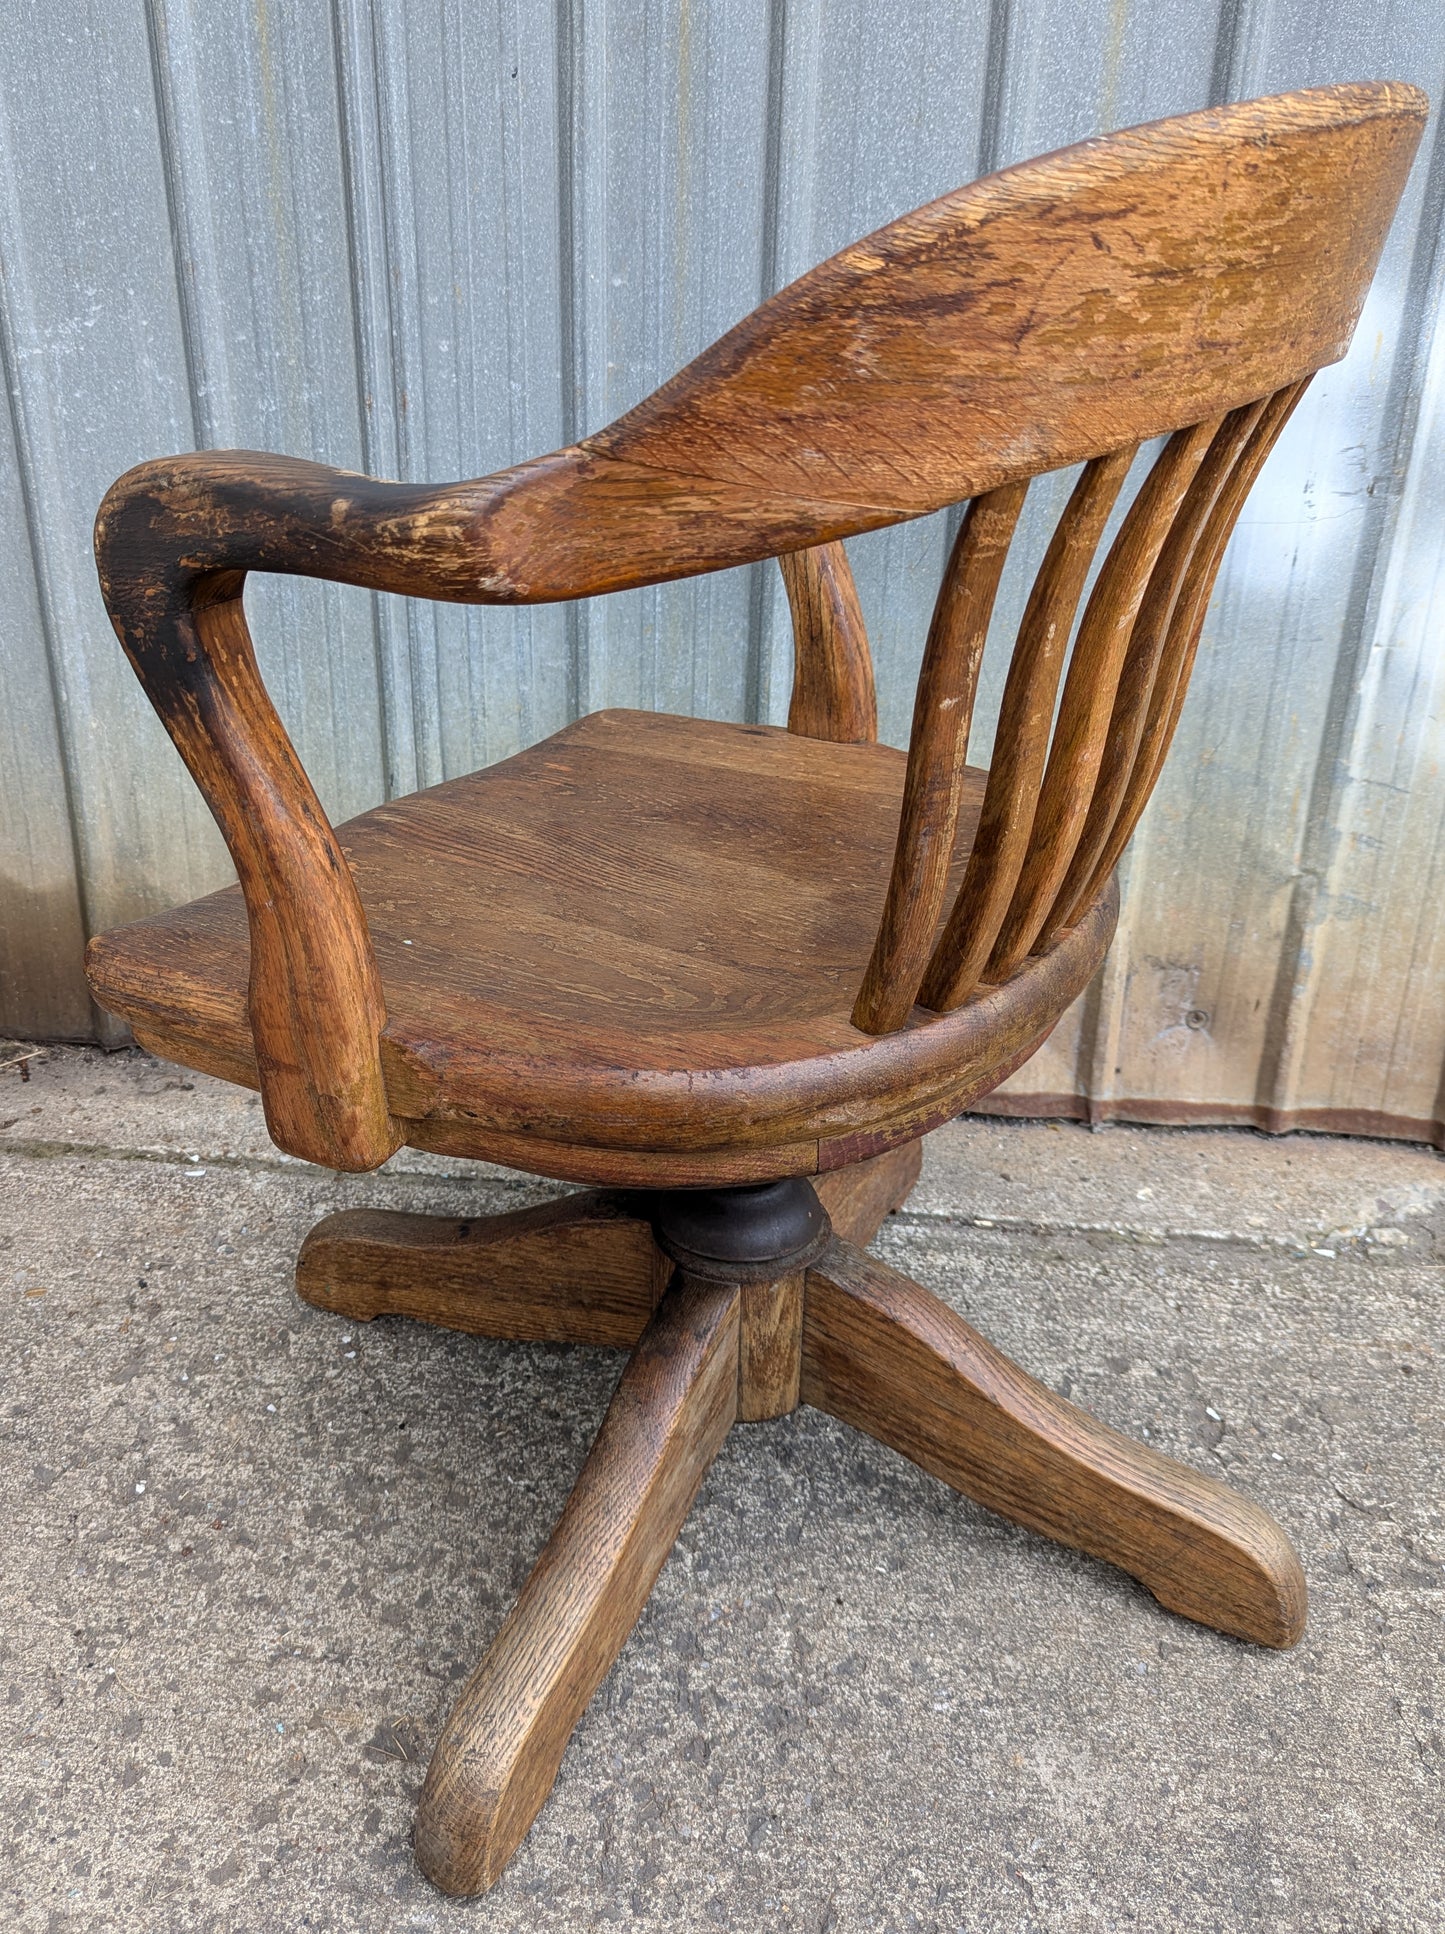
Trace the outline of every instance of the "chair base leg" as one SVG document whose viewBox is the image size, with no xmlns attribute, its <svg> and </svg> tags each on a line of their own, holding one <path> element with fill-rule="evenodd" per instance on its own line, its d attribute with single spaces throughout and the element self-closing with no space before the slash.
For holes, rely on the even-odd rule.
<svg viewBox="0 0 1445 1934">
<path fill-rule="evenodd" d="M 1033 1380 L 930 1292 L 850 1244 L 838 1241 L 807 1275 L 801 1398 L 874 1436 L 998 1514 L 1130 1572 L 1169 1610 L 1252 1643 L 1284 1649 L 1297 1643 L 1304 1630 L 1308 1594 L 1298 1558 L 1283 1531 L 1261 1507 L 1224 1485 L 1121 1434 Z"/>
<path fill-rule="evenodd" d="M 724 1286 L 686 1283 L 667 1296 L 628 1363 L 591 1451 L 556 1528 L 492 1646 L 463 1691 L 435 1749 L 421 1797 L 414 1838 L 418 1862 L 437 1886 L 453 1895 L 479 1894 L 494 1883 L 550 1792 L 569 1736 L 633 1626 L 737 1410 L 738 1291 Z"/>
<path fill-rule="evenodd" d="M 1130 1440 L 1047 1390 L 992 1347 L 941 1300 L 860 1248 L 914 1185 L 921 1155 L 917 1144 L 817 1182 L 835 1232 L 830 1243 L 738 1268 L 739 1281 L 719 1280 L 708 1250 L 689 1262 L 666 1215 L 658 1226 L 682 1267 L 663 1256 L 639 1198 L 589 1190 L 533 1210 L 471 1222 L 355 1211 L 327 1218 L 306 1238 L 297 1283 L 306 1299 L 358 1321 L 393 1312 L 485 1335 L 612 1345 L 633 1350 L 594 1445 L 550 1541 L 442 1733 L 423 1789 L 416 1829 L 417 1860 L 448 1894 L 477 1894 L 494 1883 L 551 1791 L 569 1735 L 634 1625 L 703 1478 L 734 1422 L 782 1414 L 801 1400 L 854 1424 L 1001 1515 L 1125 1569 L 1170 1610 L 1255 1644 L 1287 1648 L 1303 1633 L 1307 1593 L 1298 1561 L 1283 1531 L 1262 1509 L 1220 1483 Z M 737 1190 L 736 1213 L 747 1216 L 749 1191 Z"/>
<path fill-rule="evenodd" d="M 462 1220 L 402 1212 L 354 1210 L 329 1215 L 308 1232 L 297 1262 L 297 1290 L 304 1300 L 357 1322 L 397 1314 L 459 1331 L 517 1341 L 563 1342 L 629 1349 L 638 1343 L 670 1279 L 673 1267 L 654 1244 L 650 1226 L 624 1195 L 589 1189 L 519 1212 Z"/>
<path fill-rule="evenodd" d="M 636 1346 L 672 1275 L 672 1264 L 657 1248 L 639 1196 L 587 1189 L 524 1211 L 462 1220 L 394 1211 L 349 1210 L 328 1215 L 307 1234 L 297 1262 L 297 1290 L 304 1300 L 356 1322 L 396 1314 L 464 1332 L 517 1341 L 565 1342 L 626 1349 Z M 888 1214 L 902 1205 L 917 1180 L 923 1154 L 919 1141 L 818 1179 L 816 1189 L 837 1234 L 861 1245 L 869 1241 Z"/>
</svg>

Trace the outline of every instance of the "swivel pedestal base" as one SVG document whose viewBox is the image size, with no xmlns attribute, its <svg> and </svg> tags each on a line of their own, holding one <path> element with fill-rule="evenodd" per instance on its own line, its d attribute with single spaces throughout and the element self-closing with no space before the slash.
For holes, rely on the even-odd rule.
<svg viewBox="0 0 1445 1934">
<path fill-rule="evenodd" d="M 495 1882 L 548 1796 L 570 1734 L 638 1616 L 711 1462 L 734 1423 L 777 1416 L 807 1402 L 869 1433 L 965 1494 L 1015 1521 L 1122 1567 L 1170 1610 L 1251 1642 L 1287 1648 L 1303 1633 L 1307 1592 L 1298 1561 L 1281 1528 L 1260 1508 L 1212 1479 L 1130 1440 L 1034 1382 L 935 1296 L 861 1250 L 889 1211 L 904 1201 L 919 1173 L 917 1144 L 818 1181 L 641 1197 L 589 1191 L 535 1209 L 470 1222 L 359 1210 L 326 1217 L 308 1236 L 298 1263 L 298 1290 L 308 1301 L 357 1321 L 393 1313 L 487 1336 L 626 1347 L 632 1353 L 562 1517 L 487 1655 L 465 1687 L 432 1757 L 417 1817 L 416 1856 L 428 1876 L 448 1894 L 475 1895 Z"/>
</svg>

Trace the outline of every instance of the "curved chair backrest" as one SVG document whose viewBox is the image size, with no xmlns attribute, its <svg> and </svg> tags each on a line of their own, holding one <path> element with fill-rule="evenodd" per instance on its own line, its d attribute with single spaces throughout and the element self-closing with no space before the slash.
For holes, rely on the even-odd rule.
<svg viewBox="0 0 1445 1934">
<path fill-rule="evenodd" d="M 1221 414 L 1307 376 L 1346 353 L 1424 120 L 1425 97 L 1407 85 L 1376 83 L 1322 88 L 1200 112 L 1093 139 L 1001 171 L 932 202 L 835 255 L 766 302 L 629 414 L 561 456 L 513 473 L 486 517 L 482 543 L 507 596 L 566 597 L 742 562 L 910 517 Z M 546 538 L 534 517 L 545 503 L 553 528 Z"/>
<path fill-rule="evenodd" d="M 239 601 L 248 570 L 302 573 L 448 601 L 525 602 L 573 598 L 780 556 L 794 612 L 798 659 L 790 727 L 819 737 L 866 739 L 875 730 L 867 645 L 840 538 L 971 500 L 941 588 L 919 681 L 897 853 L 875 948 L 852 1014 L 858 1028 L 881 1034 L 1007 977 L 1097 901 L 1150 793 L 1177 720 L 1215 574 L 1244 497 L 1311 374 L 1347 350 L 1428 109 L 1414 87 L 1377 83 L 1322 88 L 1197 113 L 1098 138 L 987 177 L 893 223 L 786 287 L 628 415 L 580 444 L 477 482 L 404 486 L 256 453 L 206 453 L 143 464 L 112 487 L 97 519 L 97 556 L 107 605 L 132 664 L 222 825 L 246 895 L 252 937 L 251 1015 L 271 1132 L 282 1146 L 340 1166 L 368 1166 L 396 1145 L 378 1053 L 385 1004 L 359 901 L 336 839 L 260 683 Z M 943 919 L 974 689 L 996 588 L 1030 477 L 1079 461 L 1085 466 L 1035 581 L 1012 657 L 980 825 L 954 906 Z M 1071 649 L 1075 615 L 1107 518 L 1142 441 L 1168 436 L 1100 569 Z"/>
<path fill-rule="evenodd" d="M 600 575 L 587 546 L 616 543 L 613 583 L 725 563 L 972 500 L 942 587 L 919 681 L 899 849 L 880 933 L 852 1018 L 870 1033 L 899 1027 L 916 1004 L 945 1011 L 1055 940 L 1102 892 L 1157 779 L 1181 707 L 1215 575 L 1243 500 L 1312 373 L 1346 353 L 1417 141 L 1426 104 L 1414 88 L 1372 84 L 1319 89 L 1197 113 L 1100 138 L 1001 172 L 931 203 L 835 256 L 771 299 L 631 413 L 581 445 L 573 459 L 577 501 L 606 507 L 575 550 L 566 531 L 543 565 L 557 590 Z M 979 665 L 996 589 L 1029 477 L 1087 459 L 1028 602 L 1007 680 L 983 813 L 964 881 L 936 946 Z M 785 568 L 800 652 L 792 725 L 836 737 L 868 734 L 872 676 L 844 556 L 837 547 Z M 1077 606 L 1109 513 L 1142 441 L 1171 431 L 1102 566 L 1075 640 L 1056 724 L 1050 730 Z M 607 494 L 611 465 L 642 472 L 624 503 Z"/>
</svg>

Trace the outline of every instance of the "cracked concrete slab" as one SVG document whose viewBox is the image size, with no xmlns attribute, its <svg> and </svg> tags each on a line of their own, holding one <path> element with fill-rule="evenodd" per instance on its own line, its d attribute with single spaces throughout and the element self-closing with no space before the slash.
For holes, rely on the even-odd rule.
<svg viewBox="0 0 1445 1934">
<path fill-rule="evenodd" d="M 387 1320 L 355 1327 L 297 1302 L 289 1278 L 301 1235 L 329 1209 L 363 1203 L 473 1213 L 538 1199 L 548 1188 L 497 1169 L 405 1153 L 375 1177 L 337 1178 L 272 1150 L 253 1099 L 134 1053 L 53 1050 L 0 1074 L 0 1283 L 4 1296 L 0 1682 L 9 1746 L 0 1767 L 0 1899 L 18 1930 L 403 1930 L 589 1928 L 865 1930 L 1429 1930 L 1445 1923 L 1439 1818 L 1445 1515 L 1440 1499 L 1444 1162 L 1426 1149 L 1315 1138 L 970 1120 L 932 1137 L 921 1187 L 879 1236 L 879 1253 L 945 1296 L 1023 1365 L 1118 1426 L 1241 1486 L 1279 1515 L 1299 1545 L 1312 1588 L 1311 1631 L 1293 1654 L 1263 1654 L 1167 1616 L 1122 1575 L 993 1519 L 881 1447 L 812 1412 L 733 1433 L 641 1621 L 567 1751 L 557 1791 L 499 1887 L 480 1904 L 446 1902 L 413 1869 L 406 1835 L 415 1791 L 450 1698 L 502 1617 L 562 1504 L 620 1367 L 607 1353 L 502 1345 Z"/>
</svg>

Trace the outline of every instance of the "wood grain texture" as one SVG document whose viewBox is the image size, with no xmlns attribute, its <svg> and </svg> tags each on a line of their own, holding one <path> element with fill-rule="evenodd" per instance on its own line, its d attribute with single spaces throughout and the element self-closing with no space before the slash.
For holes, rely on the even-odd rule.
<svg viewBox="0 0 1445 1934">
<path fill-rule="evenodd" d="M 1086 890 L 1099 875 L 1099 866 L 1132 778 L 1153 690 L 1171 631 L 1171 620 L 1184 576 L 1221 488 L 1231 473 L 1269 399 L 1261 399 L 1226 416 L 1188 489 L 1155 563 L 1131 633 L 1110 716 L 1102 759 L 1083 827 L 1044 931 L 1053 938 L 1087 902 Z"/>
<path fill-rule="evenodd" d="M 1083 826 L 1103 755 L 1108 724 L 1119 677 L 1135 621 L 1156 562 L 1192 480 L 1219 424 L 1210 418 L 1171 437 L 1134 498 L 1094 584 L 1074 643 L 1024 863 L 983 977 L 1004 981 L 1031 951 L 1067 869 Z"/>
<path fill-rule="evenodd" d="M 380 969 L 388 1020 L 380 1044 L 389 1107 L 414 1145 L 501 1161 L 570 1180 L 647 1187 L 809 1172 L 835 1163 L 820 1144 L 887 1131 L 906 1141 L 996 1082 L 1021 1052 L 1042 1038 L 1096 967 L 1113 926 L 1109 909 L 982 1004 L 873 1038 L 851 1027 L 848 1010 L 868 957 L 891 866 L 905 758 L 890 747 L 833 745 L 776 730 L 635 714 L 597 714 L 507 763 L 380 808 L 340 829 Z M 159 1051 L 226 1078 L 257 1082 L 247 1009 L 247 918 L 240 894 L 233 889 L 106 936 L 91 952 L 96 992 Z M 960 870 L 983 782 L 966 771 L 957 847 Z M 837 1154 L 838 1165 L 881 1151 L 882 1145 Z"/>
<path fill-rule="evenodd" d="M 415 1835 L 416 1857 L 431 1880 L 447 1894 L 472 1895 L 493 1884 L 552 1788 L 569 1735 L 634 1625 L 703 1479 L 736 1414 L 738 1297 L 736 1289 L 686 1284 L 667 1295 L 626 1368 L 562 1516 L 488 1653 L 464 1689 L 435 1749 L 420 1802 Z"/>
<path fill-rule="evenodd" d="M 992 1347 L 949 1307 L 895 1271 L 840 1241 L 808 1274 L 805 1301 L 802 1398 L 871 1434 L 968 1496 L 1023 1525 L 1121 1567 L 1143 1583 L 1166 1608 L 1244 1639 L 1278 1648 L 1295 1644 L 1305 1627 L 1306 1588 L 1298 1560 L 1282 1530 L 1262 1509 L 1210 1478 L 1132 1441 L 1043 1387 Z"/>
<path fill-rule="evenodd" d="M 1169 747 L 1219 560 L 1243 498 L 1309 373 L 1344 354 L 1425 115 L 1417 90 L 1386 84 L 1324 89 L 1185 116 L 1024 163 L 908 215 L 787 287 L 639 407 L 585 443 L 472 483 L 407 487 L 241 452 L 143 464 L 111 489 L 96 526 L 103 595 L 131 663 L 210 804 L 235 859 L 241 886 L 105 937 L 90 950 L 91 986 L 144 1040 L 206 1071 L 259 1085 L 280 1145 L 335 1168 L 372 1167 L 402 1141 L 585 1181 L 671 1189 L 821 1173 L 843 1230 L 865 1239 L 912 1185 L 922 1133 L 990 1089 L 1035 1050 L 1098 966 L 1118 915 L 1113 867 Z M 1227 1489 L 1126 1439 L 1036 1384 L 929 1294 L 840 1239 L 805 1273 L 806 1244 L 765 1251 L 795 1274 L 738 1289 L 666 1274 L 638 1205 L 592 1195 L 476 1224 L 351 1212 L 313 1230 L 297 1270 L 303 1295 L 356 1319 L 391 1311 L 484 1334 L 636 1346 L 558 1527 L 441 1737 L 421 1798 L 416 1852 L 439 1887 L 467 1894 L 491 1885 L 546 1798 L 573 1725 L 621 1646 L 730 1424 L 811 1402 L 869 1431 L 985 1505 L 1131 1571 L 1169 1608 L 1261 1644 L 1291 1645 L 1304 1625 L 1304 1580 L 1280 1527 Z M 247 572 L 268 570 L 453 601 L 521 603 L 645 585 L 781 554 L 798 644 L 791 731 L 599 713 L 495 768 L 380 808 L 333 831 L 262 687 L 240 604 Z M 879 745 L 867 643 L 841 538 L 971 497 L 926 651 L 909 760 Z M 979 652 L 1028 477 L 1084 463 L 1024 614 L 987 777 L 963 763 Z M 1143 440 L 1171 433 L 1092 591 L 1052 730 L 1075 613 L 1126 470 Z M 737 1247 L 696 1248 L 693 1269 Z"/>
<path fill-rule="evenodd" d="M 586 443 L 591 452 L 764 491 L 920 512 L 1217 415 L 1336 359 L 1348 342 L 1426 110 L 1416 90 L 1383 83 L 1308 91 L 1214 109 L 1099 138 L 1012 167 L 935 201 L 846 249 L 783 291 L 637 408 Z"/>
<path fill-rule="evenodd" d="M 1039 790 L 1043 782 L 1058 687 L 1074 617 L 1094 554 L 1135 452 L 1131 446 L 1094 460 L 1085 467 L 1054 532 L 1026 604 L 1004 688 L 983 806 L 964 877 L 924 975 L 920 1003 L 943 1014 L 956 1009 L 978 986 L 1028 854 Z"/>
<path fill-rule="evenodd" d="M 917 685 L 899 829 L 883 915 L 852 1015 L 853 1025 L 868 1033 L 886 1033 L 902 1025 L 916 1002 L 945 899 L 965 781 L 967 748 L 981 663 L 1001 574 L 1028 488 L 1026 482 L 1002 487 L 972 501 L 961 526 L 938 595 Z"/>
<path fill-rule="evenodd" d="M 865 625 L 846 551 L 840 541 L 784 555 L 778 559 L 790 606 L 794 643 L 794 674 L 787 729 L 795 734 L 844 743 L 874 743 L 877 738 L 877 704 L 872 659 Z"/>
<path fill-rule="evenodd" d="M 361 904 L 341 849 L 262 683 L 239 600 L 233 592 L 196 607 L 177 601 L 162 632 L 168 668 L 152 690 L 161 717 L 217 818 L 236 865 L 249 931 L 245 1026 L 264 1076 L 260 1084 L 269 1134 L 286 1152 L 342 1170 L 372 1169 L 402 1145 L 402 1136 L 389 1113 L 378 1045 L 386 1011 Z M 88 949 L 87 974 L 104 951 L 103 939 Z M 150 657 L 131 655 L 144 680 L 153 668 Z M 165 603 L 165 586 L 137 594 Z"/>
<path fill-rule="evenodd" d="M 509 1340 L 631 1349 L 637 1344 L 668 1286 L 674 1267 L 653 1242 L 644 1196 L 590 1189 L 519 1211 L 469 1218 L 359 1209 L 328 1214 L 309 1230 L 297 1259 L 297 1294 L 315 1306 L 360 1322 L 392 1314 L 467 1333 Z M 916 1183 L 922 1162 L 921 1139 L 818 1178 L 815 1187 L 837 1233 L 858 1245 L 867 1245 L 887 1216 L 902 1205 Z M 796 1401 L 797 1365 L 792 1371 L 792 1406 Z M 800 1337 L 801 1275 L 796 1296 Z"/>
<path fill-rule="evenodd" d="M 866 1246 L 889 1214 L 902 1207 L 919 1178 L 923 1156 L 923 1138 L 903 1143 L 880 1156 L 818 1176 L 813 1184 L 836 1235 L 861 1247 Z"/>
<path fill-rule="evenodd" d="M 832 1133 L 798 1141 L 765 1139 L 755 1146 L 726 1144 L 713 1148 L 619 1147 L 578 1140 L 565 1141 L 493 1127 L 475 1110 L 438 1111 L 408 1120 L 408 1145 L 437 1153 L 498 1163 L 567 1181 L 624 1189 L 717 1186 L 844 1171 L 911 1142 L 938 1127 L 1007 1078 L 1046 1040 L 1065 1008 L 1084 989 L 1106 952 L 1118 918 L 1118 893 L 1108 886 L 1087 915 L 1052 949 L 1022 971 L 1006 990 L 987 990 L 960 1010 L 948 1040 L 929 1030 L 923 1044 L 936 1054 L 886 1061 L 882 1072 L 897 1078 L 886 1113 L 870 1100 Z M 148 1020 L 135 1029 L 138 1044 L 161 1057 L 243 1086 L 257 1086 L 256 1069 L 243 1041 L 227 1041 L 217 1032 L 168 1027 Z M 735 1105 L 739 1089 L 729 1086 L 724 1097 Z M 787 1098 L 780 1080 L 771 1099 Z"/>
<path fill-rule="evenodd" d="M 471 484 L 391 485 L 287 459 L 223 451 L 144 464 L 111 487 L 96 522 L 96 553 L 106 605 L 133 667 L 209 802 L 235 858 L 250 931 L 244 1033 L 275 1139 L 289 1151 L 341 1169 L 375 1166 L 402 1141 L 402 1121 L 433 1110 L 406 1086 L 418 1066 L 434 1074 L 436 1031 L 411 1040 L 387 1003 L 395 979 L 376 953 L 347 862 L 258 677 L 240 602 L 248 571 L 300 574 L 443 599 L 500 602 L 573 597 L 810 549 L 814 561 L 786 567 L 807 622 L 831 642 L 805 659 L 799 715 L 835 732 L 867 729 L 860 624 L 837 539 L 1088 457 L 1088 490 L 1064 530 L 1104 504 L 1124 450 L 1300 379 L 1345 350 L 1424 118 L 1419 91 L 1386 83 L 1317 90 L 1193 114 L 1083 144 L 980 181 L 882 229 L 782 291 L 634 411 L 586 443 Z M 1092 545 L 1068 545 L 1054 557 L 1048 636 L 1019 650 L 1040 674 L 1028 687 L 1028 748 L 997 760 L 970 875 L 923 986 L 926 1005 L 947 1011 L 978 986 L 977 947 L 998 934 L 995 901 L 1012 895 L 1034 809 L 1035 737 Z M 91 973 L 99 999 L 131 998 L 153 1037 L 214 1039 L 196 1015 L 118 988 L 116 951 L 101 948 Z M 996 974 L 1023 955 L 1068 865 L 1061 837 L 1025 881 L 1030 919 L 1009 932 Z M 816 1106 L 747 1128 L 752 1141 L 798 1142 L 880 1124 L 819 1119 Z M 892 905 L 884 950 L 928 945 L 928 902 L 952 853 L 949 841 L 927 855 L 925 903 L 906 922 Z M 571 1113 L 488 1127 L 564 1142 L 579 1132 Z M 1070 827 L 1083 806 L 1063 771 L 1045 806 Z M 870 981 L 862 1014 L 874 1025 L 882 986 Z M 658 973 L 634 953 L 627 971 L 656 985 Z M 697 1063 L 666 1073 L 691 1082 Z M 798 1052 L 775 1036 L 770 1055 Z"/>
<path fill-rule="evenodd" d="M 764 1421 L 788 1414 L 797 1407 L 799 1396 L 804 1287 L 804 1272 L 799 1269 L 771 1282 L 748 1282 L 739 1289 L 738 1421 Z"/>
<path fill-rule="evenodd" d="M 467 1333 L 509 1340 L 631 1349 L 641 1338 L 673 1275 L 673 1266 L 656 1246 L 645 1213 L 648 1198 L 614 1191 L 587 1190 L 519 1211 L 461 1219 L 408 1212 L 355 1209 L 328 1214 L 308 1232 L 297 1260 L 297 1294 L 315 1306 L 360 1322 L 392 1314 Z M 817 1179 L 816 1190 L 838 1234 L 861 1246 L 870 1241 L 885 1218 L 907 1199 L 922 1166 L 922 1141 L 918 1140 Z M 773 1285 L 764 1285 L 767 1295 L 742 1302 L 743 1365 L 764 1346 Z M 792 1361 L 786 1410 L 796 1405 L 802 1281 L 800 1273 L 789 1290 Z M 758 1369 L 740 1371 L 740 1416 L 753 1416 L 745 1391 Z"/>
<path fill-rule="evenodd" d="M 99 549 L 122 576 L 132 546 L 184 556 L 186 575 L 257 569 L 325 576 L 407 594 L 467 601 L 535 601 L 595 594 L 796 550 L 927 511 L 1218 414 L 1340 358 L 1348 344 L 1429 106 L 1418 88 L 1383 82 L 1319 88 L 1192 113 L 1079 143 L 959 188 L 844 250 L 774 296 L 634 410 L 583 443 L 471 483 L 406 487 L 249 452 L 210 453 L 141 467 L 121 481 L 103 509 Z"/>
<path fill-rule="evenodd" d="M 394 1314 L 464 1332 L 512 1340 L 632 1348 L 640 1338 L 673 1274 L 636 1203 L 611 1193 L 589 1191 L 511 1213 L 462 1220 L 395 1211 L 345 1210 L 326 1217 L 308 1233 L 297 1261 L 297 1290 L 304 1300 L 359 1322 Z"/>
<path fill-rule="evenodd" d="M 1191 549 L 1169 617 L 1168 627 L 1130 774 L 1115 818 L 1091 876 L 1065 917 L 1048 922 L 1057 932 L 1074 919 L 1116 867 L 1159 778 L 1183 706 L 1212 591 L 1231 533 L 1253 484 L 1308 385 L 1308 379 L 1280 390 L 1264 402 L 1245 444 L 1213 500 L 1202 534 Z"/>
<path fill-rule="evenodd" d="M 1211 595 L 1232 532 L 1249 492 L 1312 379 L 1307 377 L 1269 397 L 1247 448 L 1216 500 L 1203 537 L 1190 560 L 1171 622 L 1173 652 L 1166 646 L 1165 665 L 1171 675 L 1157 682 L 1161 700 L 1168 699 L 1162 730 L 1155 723 L 1152 703 L 1140 750 L 1152 753 L 1145 782 L 1152 788 L 1165 761 L 1184 702 Z"/>
</svg>

